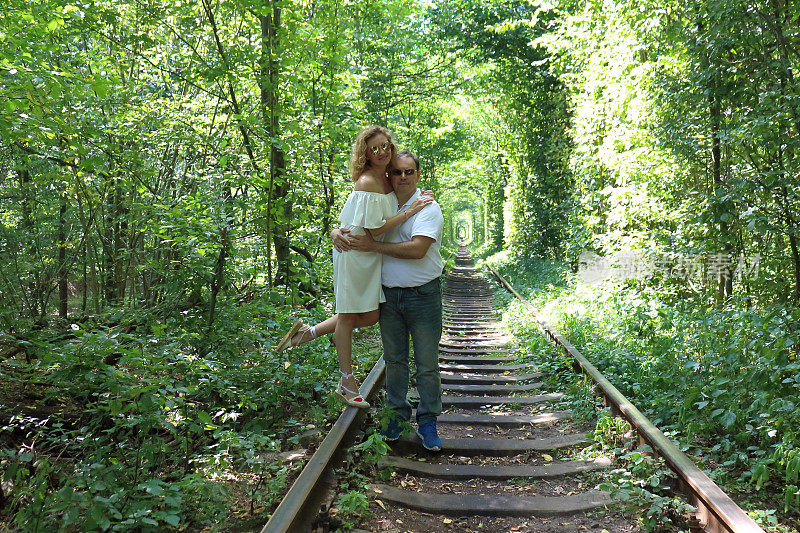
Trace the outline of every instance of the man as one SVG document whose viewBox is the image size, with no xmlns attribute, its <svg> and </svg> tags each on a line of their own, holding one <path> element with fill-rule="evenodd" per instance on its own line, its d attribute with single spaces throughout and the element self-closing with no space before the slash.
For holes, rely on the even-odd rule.
<svg viewBox="0 0 800 533">
<path fill-rule="evenodd" d="M 338 250 L 352 249 L 383 254 L 382 281 L 386 302 L 380 305 L 380 326 L 386 366 L 387 408 L 392 412 L 388 426 L 383 433 L 387 440 L 397 440 L 403 432 L 403 425 L 411 419 L 412 409 L 406 398 L 409 380 L 409 335 L 413 343 L 416 368 L 416 383 L 420 398 L 417 410 L 418 433 L 425 448 L 432 451 L 440 451 L 441 443 L 436 426 L 436 420 L 441 411 L 441 381 L 438 362 L 438 348 L 442 327 L 442 310 L 440 280 L 443 265 L 440 250 L 443 227 L 443 215 L 438 204 L 434 202 L 388 233 L 385 242 L 374 241 L 370 236 L 345 236 L 346 230 L 337 229 L 332 232 L 334 244 Z M 389 173 L 400 212 L 404 210 L 422 193 L 417 187 L 420 177 L 419 158 L 409 151 L 398 151 L 389 167 Z"/>
</svg>

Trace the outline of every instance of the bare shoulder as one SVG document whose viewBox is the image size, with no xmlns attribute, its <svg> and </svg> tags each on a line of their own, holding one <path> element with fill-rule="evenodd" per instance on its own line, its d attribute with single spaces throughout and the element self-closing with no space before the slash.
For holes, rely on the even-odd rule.
<svg viewBox="0 0 800 533">
<path fill-rule="evenodd" d="M 363 174 L 355 181 L 354 186 L 354 190 L 359 191 L 382 193 L 384 192 L 382 184 L 378 182 L 375 178 L 366 174 Z"/>
</svg>

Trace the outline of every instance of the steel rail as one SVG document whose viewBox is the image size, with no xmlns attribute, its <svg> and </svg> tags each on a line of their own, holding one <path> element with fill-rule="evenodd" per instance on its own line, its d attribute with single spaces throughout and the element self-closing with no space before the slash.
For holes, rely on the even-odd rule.
<svg viewBox="0 0 800 533">
<path fill-rule="evenodd" d="M 308 531 L 316 518 L 320 504 L 331 484 L 329 480 L 333 469 L 340 464 L 346 449 L 354 439 L 361 420 L 368 410 L 351 406 L 347 406 L 313 455 L 294 482 L 292 486 L 261 531 L 261 533 L 276 533 Z M 360 393 L 366 398 L 373 396 L 383 382 L 385 370 L 384 357 L 380 357 L 360 388 Z"/>
<path fill-rule="evenodd" d="M 485 265 L 508 291 L 528 307 L 534 319 L 544 331 L 547 337 L 561 347 L 573 358 L 575 366 L 594 381 L 607 406 L 611 407 L 613 413 L 623 415 L 637 431 L 639 436 L 651 446 L 656 454 L 660 455 L 679 478 L 680 489 L 689 496 L 690 501 L 697 509 L 697 518 L 705 530 L 710 533 L 765 533 L 757 524 L 671 441 L 654 425 L 593 365 L 559 332 L 536 314 L 531 304 L 523 297 L 497 272 L 491 266 Z"/>
</svg>

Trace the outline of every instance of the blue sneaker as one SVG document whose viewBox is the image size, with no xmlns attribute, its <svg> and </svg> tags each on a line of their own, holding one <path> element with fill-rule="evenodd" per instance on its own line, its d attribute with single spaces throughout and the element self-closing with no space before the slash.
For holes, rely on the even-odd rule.
<svg viewBox="0 0 800 533">
<path fill-rule="evenodd" d="M 442 443 L 437 431 L 435 420 L 429 420 L 420 424 L 417 432 L 422 442 L 424 448 L 430 451 L 440 451 Z"/>
<path fill-rule="evenodd" d="M 381 431 L 381 435 L 388 441 L 396 441 L 402 436 L 405 431 L 404 424 L 408 424 L 395 417 L 389 417 L 387 427 Z"/>
</svg>

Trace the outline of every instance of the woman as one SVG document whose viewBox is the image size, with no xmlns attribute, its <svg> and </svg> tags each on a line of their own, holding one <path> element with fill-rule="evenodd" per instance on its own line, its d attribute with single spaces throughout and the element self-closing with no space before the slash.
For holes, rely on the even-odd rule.
<svg viewBox="0 0 800 533">
<path fill-rule="evenodd" d="M 359 393 L 359 385 L 352 372 L 352 333 L 354 328 L 369 326 L 378 322 L 379 303 L 385 301 L 381 287 L 381 254 L 352 251 L 341 253 L 334 249 L 333 253 L 336 314 L 315 326 L 307 326 L 298 319 L 276 347 L 277 352 L 333 332 L 341 376 L 336 391 L 337 396 L 350 405 L 365 408 L 370 406 Z M 386 232 L 402 223 L 433 201 L 432 196 L 426 194 L 417 199 L 408 210 L 398 213 L 387 171 L 396 150 L 389 130 L 380 126 L 371 126 L 359 132 L 353 144 L 350 161 L 350 175 L 355 185 L 339 216 L 340 225 L 355 235 L 364 235 L 368 230 L 372 237 L 381 240 Z"/>
</svg>

